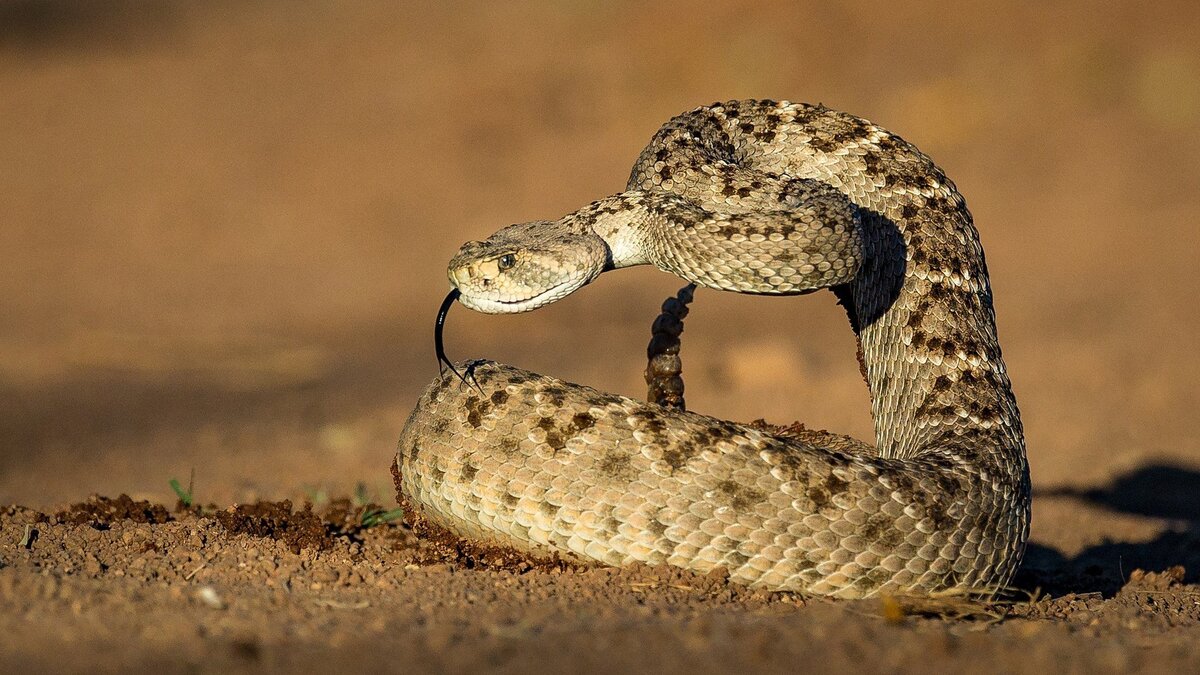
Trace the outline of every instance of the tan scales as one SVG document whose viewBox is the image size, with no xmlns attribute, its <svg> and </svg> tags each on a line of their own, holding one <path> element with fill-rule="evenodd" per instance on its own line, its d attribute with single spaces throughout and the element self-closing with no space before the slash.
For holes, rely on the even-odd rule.
<svg viewBox="0 0 1200 675">
<path fill-rule="evenodd" d="M 450 262 L 449 275 L 464 305 L 489 313 L 527 311 L 562 298 L 610 269 L 650 263 L 700 286 L 745 293 L 801 294 L 829 287 L 848 309 L 871 393 L 877 443 L 824 442 L 820 434 L 796 438 L 614 395 L 493 362 L 470 363 L 478 388 L 445 373 L 428 387 L 409 419 L 398 446 L 403 490 L 429 519 L 466 538 L 612 565 L 644 562 L 706 571 L 724 567 L 735 581 L 771 589 L 860 597 L 886 592 L 929 592 L 955 588 L 993 589 L 1008 583 L 1023 554 L 1029 526 L 1030 490 L 1022 427 L 997 340 L 990 287 L 979 237 L 963 199 L 939 168 L 910 144 L 868 121 L 819 106 L 768 101 L 736 101 L 699 108 L 666 122 L 638 158 L 626 190 L 558 219 L 511 225 L 484 241 L 467 243 Z"/>
</svg>

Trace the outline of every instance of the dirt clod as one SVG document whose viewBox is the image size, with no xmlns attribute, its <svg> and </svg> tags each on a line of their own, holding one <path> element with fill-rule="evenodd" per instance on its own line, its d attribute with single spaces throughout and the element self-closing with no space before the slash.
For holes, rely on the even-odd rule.
<svg viewBox="0 0 1200 675">
<path fill-rule="evenodd" d="M 212 515 L 230 534 L 244 534 L 254 537 L 275 539 L 284 543 L 296 554 L 306 548 L 326 550 L 332 547 L 334 542 L 323 520 L 313 512 L 311 504 L 306 504 L 300 511 L 294 511 L 290 499 L 277 502 L 258 502 L 254 504 L 236 506 Z"/>
<path fill-rule="evenodd" d="M 168 522 L 173 518 L 164 506 L 143 500 L 135 501 L 125 493 L 114 499 L 95 495 L 90 496 L 86 501 L 73 504 L 55 515 L 58 520 L 72 524 L 86 524 L 98 530 L 108 530 L 114 522 L 125 520 L 140 523 L 150 523 L 159 524 Z"/>
</svg>

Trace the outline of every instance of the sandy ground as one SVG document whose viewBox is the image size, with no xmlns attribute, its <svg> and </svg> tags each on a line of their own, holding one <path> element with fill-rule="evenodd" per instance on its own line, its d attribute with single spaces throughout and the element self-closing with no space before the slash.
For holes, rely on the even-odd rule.
<svg viewBox="0 0 1200 675">
<path fill-rule="evenodd" d="M 1200 145 L 1200 11 L 1194 3 L 864 3 L 573 3 L 69 2 L 65 0 L 0 0 L 0 505 L 0 618 L 0 667 L 32 670 L 291 668 L 326 664 L 443 670 L 641 666 L 694 671 L 736 666 L 996 670 L 1147 671 L 1195 667 L 1200 618 L 1200 361 L 1195 356 Z M 444 264 L 460 243 L 512 222 L 556 216 L 621 188 L 634 156 L 662 121 L 699 103 L 754 96 L 821 102 L 877 120 L 934 156 L 968 199 L 988 251 L 1002 342 L 1026 424 L 1036 497 L 1031 548 L 1013 599 L 990 605 L 911 606 L 900 600 L 842 603 L 749 592 L 717 580 L 660 571 L 514 569 L 433 546 L 397 522 L 361 527 L 365 503 L 390 504 L 392 447 L 418 393 L 435 374 L 430 325 L 445 288 Z M 778 300 L 699 292 L 684 337 L 689 407 L 733 420 L 793 421 L 870 438 L 869 411 L 844 317 L 828 294 Z M 565 301 L 527 315 L 494 318 L 456 310 L 448 337 L 452 356 L 493 358 L 620 393 L 639 396 L 648 323 L 678 282 L 652 270 L 629 270 L 606 278 Z M 316 515 L 295 516 L 261 505 L 239 521 L 233 504 L 313 501 Z M 174 512 L 170 478 L 189 482 L 206 510 Z M 124 493 L 167 509 L 94 502 L 90 521 L 69 506 Z M 317 542 L 297 547 L 293 519 Z"/>
</svg>

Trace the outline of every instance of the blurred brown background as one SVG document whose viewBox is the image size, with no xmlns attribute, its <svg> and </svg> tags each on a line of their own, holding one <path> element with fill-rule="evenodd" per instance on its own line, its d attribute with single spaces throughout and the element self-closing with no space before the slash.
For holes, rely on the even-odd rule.
<svg viewBox="0 0 1200 675">
<path fill-rule="evenodd" d="M 1025 418 L 1035 485 L 1087 488 L 1155 462 L 1200 468 L 1196 213 L 1200 204 L 1200 6 L 1193 2 L 917 2 L 523 2 L 519 3 L 97 2 L 0 1 L 0 503 L 56 504 L 97 492 L 172 499 L 166 480 L 195 472 L 198 499 L 217 502 L 349 491 L 358 480 L 387 497 L 392 446 L 420 389 L 434 376 L 431 323 L 446 288 L 444 263 L 462 242 L 516 221 L 557 216 L 622 188 L 633 159 L 659 124 L 678 112 L 720 99 L 762 97 L 819 102 L 867 117 L 911 140 L 938 161 L 967 197 L 988 250 L 1003 346 Z M 691 408 L 724 417 L 808 423 L 871 438 L 868 407 L 844 316 L 829 294 L 777 300 L 708 292 L 700 292 L 683 342 Z M 490 318 L 458 308 L 450 315 L 449 346 L 453 357 L 487 356 L 613 391 L 642 396 L 643 349 L 657 305 L 681 283 L 653 270 L 614 273 L 567 300 L 529 315 Z"/>
</svg>

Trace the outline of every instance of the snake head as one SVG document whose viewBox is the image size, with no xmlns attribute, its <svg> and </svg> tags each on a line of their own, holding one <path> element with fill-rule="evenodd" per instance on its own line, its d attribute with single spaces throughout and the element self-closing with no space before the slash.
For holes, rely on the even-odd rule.
<svg viewBox="0 0 1200 675">
<path fill-rule="evenodd" d="M 472 309 L 489 314 L 526 312 L 561 299 L 595 279 L 605 268 L 609 257 L 607 244 L 599 236 L 555 221 L 535 221 L 506 227 L 485 240 L 466 242 L 447 266 L 450 284 L 461 292 L 459 302 Z"/>
</svg>

